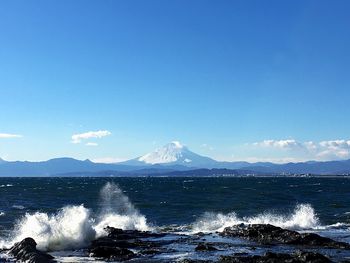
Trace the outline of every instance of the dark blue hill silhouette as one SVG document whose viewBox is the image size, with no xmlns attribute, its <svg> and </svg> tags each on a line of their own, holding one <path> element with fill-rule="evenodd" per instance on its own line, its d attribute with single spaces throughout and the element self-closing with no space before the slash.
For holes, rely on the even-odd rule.
<svg viewBox="0 0 350 263">
<path fill-rule="evenodd" d="M 140 157 L 125 162 L 112 164 L 96 163 L 87 160 L 83 161 L 70 158 L 57 158 L 46 161 L 38 162 L 18 161 L 10 162 L 0 159 L 0 176 L 39 176 L 68 175 L 91 176 L 112 175 L 156 175 L 165 174 L 170 176 L 176 174 L 190 175 L 192 171 L 196 170 L 196 173 L 204 176 L 219 173 L 223 174 L 226 173 L 233 175 L 238 174 L 264 174 L 268 175 L 281 174 L 304 174 L 327 175 L 350 174 L 350 160 L 320 162 L 314 161 L 295 163 L 277 164 L 266 162 L 251 163 L 247 162 L 221 162 L 195 153 L 191 151 L 185 146 L 177 142 L 172 142 L 152 152 Z"/>
</svg>

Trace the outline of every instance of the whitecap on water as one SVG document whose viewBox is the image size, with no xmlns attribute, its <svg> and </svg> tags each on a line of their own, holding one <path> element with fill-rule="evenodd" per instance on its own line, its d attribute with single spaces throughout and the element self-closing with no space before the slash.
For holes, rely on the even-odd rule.
<svg viewBox="0 0 350 263">
<path fill-rule="evenodd" d="M 19 210 L 23 210 L 25 207 L 22 205 L 13 205 L 12 208 L 19 209 Z"/>
<path fill-rule="evenodd" d="M 225 227 L 226 227 L 243 223 L 248 224 L 270 224 L 284 228 L 300 230 L 305 229 L 309 229 L 316 228 L 319 224 L 319 220 L 314 210 L 311 205 L 307 204 L 301 204 L 296 206 L 292 214 L 286 215 L 282 215 L 270 213 L 268 212 L 249 217 L 240 217 L 234 212 L 226 214 L 218 213 L 206 213 L 192 225 L 192 232 L 208 232 L 223 231 Z"/>
<path fill-rule="evenodd" d="M 350 225 L 346 223 L 338 222 L 330 225 L 324 226 L 320 226 L 316 228 L 320 230 L 335 229 L 345 229 L 349 228 Z"/>
</svg>

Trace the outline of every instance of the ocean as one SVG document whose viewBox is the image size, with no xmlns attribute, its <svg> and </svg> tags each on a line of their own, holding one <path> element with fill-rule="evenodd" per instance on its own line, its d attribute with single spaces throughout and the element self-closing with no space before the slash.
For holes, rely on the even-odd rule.
<svg viewBox="0 0 350 263">
<path fill-rule="evenodd" d="M 289 229 L 300 231 L 313 232 L 345 242 L 350 242 L 350 178 L 344 177 L 231 177 L 185 177 L 181 178 L 159 177 L 120 177 L 96 178 L 82 177 L 80 178 L 0 178 L 0 248 L 7 248 L 26 237 L 33 237 L 38 244 L 38 248 L 50 252 L 61 262 L 86 262 L 92 260 L 84 249 L 94 238 L 104 235 L 104 227 L 108 225 L 118 228 L 168 232 L 173 236 L 190 237 L 202 231 L 212 242 L 216 231 L 222 231 L 225 227 L 242 223 L 267 223 Z M 190 251 L 191 245 L 178 243 L 169 253 L 164 253 L 156 258 L 149 257 L 139 262 L 159 262 L 174 262 L 187 257 L 202 258 L 201 254 Z M 244 241 L 235 240 L 232 249 L 224 249 L 226 254 L 250 250 Z M 342 259 L 350 257 L 346 252 L 325 251 L 327 255 L 334 256 Z M 216 252 L 204 257 L 216 259 L 220 253 Z M 12 260 L 2 253 L 0 259 Z M 262 253 L 264 249 L 255 249 L 253 253 Z M 279 247 L 279 251 L 290 248 Z"/>
</svg>

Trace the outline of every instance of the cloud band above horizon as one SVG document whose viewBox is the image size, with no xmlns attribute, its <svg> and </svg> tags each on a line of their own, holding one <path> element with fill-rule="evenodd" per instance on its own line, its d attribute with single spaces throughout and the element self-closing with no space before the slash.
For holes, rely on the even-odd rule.
<svg viewBox="0 0 350 263">
<path fill-rule="evenodd" d="M 350 140 L 343 140 L 345 139 L 337 140 L 332 140 L 316 142 L 312 141 L 307 141 L 303 142 L 292 139 L 285 140 L 265 140 L 258 142 L 253 143 L 253 146 L 263 148 L 267 148 L 283 150 L 287 150 L 293 152 L 303 152 L 307 154 L 316 160 L 338 160 L 343 159 L 350 158 Z"/>
<path fill-rule="evenodd" d="M 78 144 L 85 140 L 93 138 L 97 138 L 100 139 L 100 138 L 108 136 L 112 134 L 110 131 L 106 130 L 100 130 L 98 131 L 91 131 L 83 133 L 77 134 L 72 135 L 71 140 L 72 138 L 71 142 L 74 144 Z M 95 143 L 89 143 L 89 147 L 90 146 L 93 144 L 94 144 L 94 146 L 98 145 Z"/>
<path fill-rule="evenodd" d="M 17 134 L 12 134 L 4 133 L 0 133 L 0 139 L 4 139 L 17 138 L 21 138 L 24 136 Z"/>
</svg>

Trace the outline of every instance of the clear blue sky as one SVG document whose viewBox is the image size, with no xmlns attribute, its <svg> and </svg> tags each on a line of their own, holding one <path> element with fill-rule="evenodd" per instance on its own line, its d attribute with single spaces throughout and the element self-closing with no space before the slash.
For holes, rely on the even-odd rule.
<svg viewBox="0 0 350 263">
<path fill-rule="evenodd" d="M 223 160 L 327 159 L 348 158 L 350 148 L 350 105 L 350 1 L 296 1 L 259 1 L 207 1 L 203 0 L 145 1 L 78 1 L 58 0 L 46 1 L 10 0 L 0 2 L 0 135 L 0 157 L 10 160 L 43 160 L 60 156 L 69 156 L 81 159 L 122 158 L 135 157 L 173 140 L 179 140 L 196 152 Z M 72 135 L 90 131 L 110 131 L 110 135 L 99 138 L 84 139 L 79 143 L 72 143 Z M 8 138 L 12 135 L 22 135 L 18 138 Z M 306 144 L 312 140 L 312 147 Z"/>
</svg>

